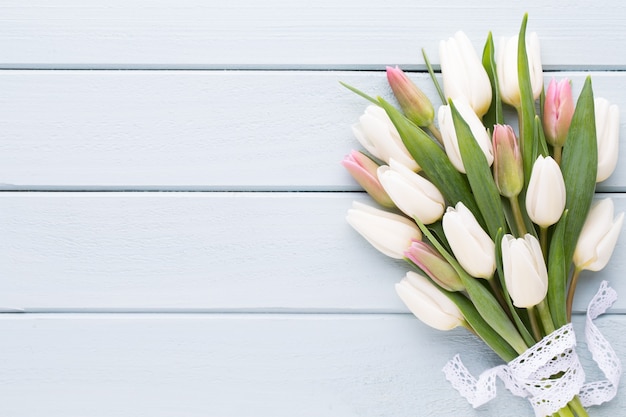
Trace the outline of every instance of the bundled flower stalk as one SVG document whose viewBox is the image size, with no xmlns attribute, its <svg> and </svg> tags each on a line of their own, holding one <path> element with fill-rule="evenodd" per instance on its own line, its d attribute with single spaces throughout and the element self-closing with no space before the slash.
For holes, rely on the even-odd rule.
<svg viewBox="0 0 626 417">
<path fill-rule="evenodd" d="M 424 57 L 443 104 L 436 111 L 431 102 L 399 68 L 387 67 L 387 76 L 400 110 L 382 98 L 373 98 L 351 86 L 343 85 L 372 102 L 352 131 L 368 153 L 353 151 L 342 164 L 384 210 L 355 202 L 346 219 L 359 233 L 386 256 L 406 260 L 413 268 L 396 287 L 397 293 L 411 311 L 426 324 L 445 331 L 462 325 L 480 338 L 508 364 L 487 371 L 476 381 L 455 357 L 444 370 L 449 381 L 476 407 L 495 396 L 495 378 L 499 376 L 513 393 L 529 399 L 537 416 L 588 416 L 586 407 L 607 401 L 615 395 L 621 371 L 619 359 L 591 321 L 610 306 L 616 295 L 604 282 L 588 311 L 587 327 L 590 350 L 599 349 L 605 360 L 598 364 L 608 379 L 592 386 L 584 385 L 584 373 L 575 353 L 575 339 L 571 321 L 572 302 L 581 270 L 600 271 L 609 261 L 622 226 L 624 214 L 615 215 L 611 198 L 593 203 L 596 183 L 610 176 L 617 162 L 619 121 L 617 107 L 600 98 L 594 100 L 590 77 L 575 103 L 569 80 L 552 81 L 544 91 L 538 36 L 526 33 L 527 15 L 517 36 L 502 40 L 497 51 L 490 33 L 480 59 L 462 31 L 440 45 L 439 51 L 444 89 L 440 88 L 425 53 Z M 516 130 L 504 120 L 503 106 L 511 106 L 517 114 Z"/>
</svg>

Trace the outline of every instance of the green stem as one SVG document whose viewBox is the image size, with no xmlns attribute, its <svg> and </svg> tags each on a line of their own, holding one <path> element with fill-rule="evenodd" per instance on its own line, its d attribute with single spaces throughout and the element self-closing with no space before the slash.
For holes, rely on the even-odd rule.
<svg viewBox="0 0 626 417">
<path fill-rule="evenodd" d="M 569 405 L 571 409 L 572 408 L 578 417 L 589 417 L 588 413 L 587 412 L 583 406 L 578 396 L 576 396 L 570 401 Z"/>
<path fill-rule="evenodd" d="M 544 227 L 540 227 L 540 242 L 542 253 L 544 257 L 544 260 L 547 264 L 548 252 L 548 228 Z"/>
<path fill-rule="evenodd" d="M 532 307 L 527 308 L 531 326 L 531 329 L 536 342 L 539 342 L 542 338 L 541 332 L 537 318 L 536 310 L 534 306 Z"/>
<path fill-rule="evenodd" d="M 568 322 L 571 322 L 572 308 L 574 296 L 579 276 L 583 269 L 576 267 L 572 276 L 571 282 L 568 291 L 566 304 L 567 318 Z"/>
<path fill-rule="evenodd" d="M 559 166 L 561 162 L 562 152 L 562 146 L 555 146 L 553 149 L 553 158 L 557 163 Z"/>
<path fill-rule="evenodd" d="M 554 415 L 552 416 L 565 417 L 575 417 L 574 413 L 573 413 L 568 405 L 564 407 L 560 410 Z"/>
<path fill-rule="evenodd" d="M 491 288 L 494 295 L 505 312 L 512 322 L 514 322 L 514 320 L 507 304 L 501 290 L 498 285 L 495 279 L 493 277 L 487 280 L 489 283 Z"/>
<path fill-rule="evenodd" d="M 435 123 L 431 123 L 427 128 L 433 135 L 437 140 L 439 143 L 443 145 L 443 143 L 442 136 L 440 132 L 434 124 Z"/>
<path fill-rule="evenodd" d="M 518 196 L 514 196 L 509 198 L 510 203 L 513 214 L 518 230 L 519 237 L 524 236 L 527 232 L 524 220 L 519 203 Z"/>
<path fill-rule="evenodd" d="M 537 306 L 538 313 L 542 323 L 543 328 L 546 334 L 550 334 L 556 330 L 551 316 L 547 301 L 545 298 Z"/>
</svg>

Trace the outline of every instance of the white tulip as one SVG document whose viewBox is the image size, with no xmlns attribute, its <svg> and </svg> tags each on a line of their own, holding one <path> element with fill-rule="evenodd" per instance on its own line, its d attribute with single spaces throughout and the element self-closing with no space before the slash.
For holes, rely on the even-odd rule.
<svg viewBox="0 0 626 417">
<path fill-rule="evenodd" d="M 463 32 L 460 31 L 446 41 L 440 41 L 439 50 L 440 61 L 445 97 L 449 99 L 466 101 L 480 118 L 487 112 L 491 104 L 492 92 L 489 78 L 470 40 Z"/>
<path fill-rule="evenodd" d="M 380 182 L 389 196 L 399 209 L 411 218 L 416 217 L 425 224 L 430 224 L 440 219 L 443 214 L 445 207 L 445 203 L 444 198 L 438 189 L 428 180 L 399 163 L 392 158 L 389 166 L 382 166 L 378 168 L 377 173 Z"/>
<path fill-rule="evenodd" d="M 594 100 L 595 108 L 595 118 L 598 153 L 598 166 L 596 182 L 600 182 L 606 180 L 613 172 L 617 164 L 619 144 L 619 122 L 620 124 L 619 110 L 617 105 L 611 105 L 605 98 L 598 98 Z"/>
<path fill-rule="evenodd" d="M 385 255 L 397 259 L 404 259 L 404 253 L 410 246 L 413 240 L 420 240 L 422 236 L 421 232 L 415 223 L 404 217 L 396 214 L 377 209 L 355 201 L 353 205 L 352 209 L 348 210 L 347 222 L 373 246 Z"/>
<path fill-rule="evenodd" d="M 496 55 L 496 69 L 501 97 L 504 102 L 518 108 L 521 102 L 518 75 L 518 35 L 508 38 L 501 38 Z M 543 77 L 540 48 L 540 43 L 537 34 L 533 32 L 526 36 L 526 47 L 528 62 L 531 87 L 534 99 L 539 97 L 543 88 Z"/>
<path fill-rule="evenodd" d="M 458 171 L 464 173 L 466 172 L 462 159 L 450 106 L 441 106 L 438 110 L 438 121 L 446 153 L 451 162 Z M 487 160 L 489 166 L 491 166 L 494 160 L 492 142 L 486 129 L 476 114 L 468 104 L 463 101 L 457 100 L 452 100 L 460 115 L 469 126 L 471 131 Z"/>
<path fill-rule="evenodd" d="M 495 245 L 489 236 L 481 227 L 470 210 L 462 203 L 462 202 L 458 202 L 456 208 L 448 207 L 446 212 L 443 217 L 442 223 L 444 232 L 450 246 L 456 258 L 464 269 L 471 275 L 479 278 L 490 279 L 493 275 L 496 268 L 495 249 Z"/>
<path fill-rule="evenodd" d="M 425 277 L 412 271 L 407 273 L 404 279 L 395 286 L 398 295 L 413 314 L 424 323 L 436 329 L 446 331 L 462 325 L 465 323 L 464 317 L 457 306 Z"/>
<path fill-rule="evenodd" d="M 566 193 L 564 181 L 560 167 L 552 157 L 544 157 L 540 155 L 534 163 L 529 182 L 526 197 L 526 207 L 528 215 L 535 224 L 545 228 L 557 222 L 560 218 L 564 210 L 566 201 Z"/>
<path fill-rule="evenodd" d="M 624 218 L 624 214 L 622 211 L 614 220 L 614 208 L 613 201 L 609 198 L 607 198 L 595 203 L 590 210 L 584 224 L 576 246 L 573 258 L 574 263 L 578 269 L 583 270 L 599 271 L 606 266 L 613 252 L 621 230 Z"/>
<path fill-rule="evenodd" d="M 388 163 L 391 157 L 415 172 L 420 168 L 411 156 L 402 141 L 397 130 L 384 109 L 375 105 L 370 105 L 366 109 L 363 115 L 360 117 L 359 122 L 352 126 L 352 131 L 357 139 L 367 151 L 377 158 Z"/>
<path fill-rule="evenodd" d="M 515 238 L 508 234 L 503 237 L 501 245 L 504 276 L 507 289 L 515 306 L 519 308 L 529 308 L 538 304 L 546 297 L 548 286 L 548 278 L 547 269 L 538 240 L 530 234 L 526 234 L 524 238 Z"/>
</svg>

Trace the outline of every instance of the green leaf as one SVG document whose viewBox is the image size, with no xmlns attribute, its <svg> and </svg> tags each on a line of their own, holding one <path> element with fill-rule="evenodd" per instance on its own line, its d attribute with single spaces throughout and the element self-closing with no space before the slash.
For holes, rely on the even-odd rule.
<svg viewBox="0 0 626 417">
<path fill-rule="evenodd" d="M 456 292 L 449 292 L 444 290 L 445 295 L 456 304 L 464 316 L 466 320 L 479 337 L 497 354 L 506 362 L 510 362 L 518 356 L 515 350 L 496 332 L 491 327 L 482 317 L 472 302 L 467 297 L 460 293 Z"/>
<path fill-rule="evenodd" d="M 483 121 L 486 127 L 493 131 L 493 126 L 496 124 L 503 124 L 504 120 L 501 97 L 500 96 L 498 81 L 496 69 L 495 54 L 495 49 L 492 34 L 493 33 L 489 32 L 487 40 L 483 50 L 482 63 L 488 75 L 490 81 L 492 92 L 492 101 L 489 109 L 483 117 Z"/>
<path fill-rule="evenodd" d="M 445 249 L 419 219 L 415 218 L 415 220 L 422 232 L 438 251 L 453 267 L 459 275 L 470 299 L 482 318 L 486 321 L 486 323 L 512 346 L 519 354 L 523 353 L 528 347 L 516 328 L 493 294 L 477 279 L 473 278 L 465 271 L 454 257 L 448 252 Z"/>
<path fill-rule="evenodd" d="M 486 223 L 487 229 L 492 239 L 495 239 L 499 229 L 507 230 L 507 225 L 500 195 L 494 180 L 492 173 L 485 156 L 472 133 L 470 128 L 460 114 L 451 99 L 450 102 L 451 111 L 460 151 L 466 171 L 467 178 L 482 216 Z"/>
<path fill-rule="evenodd" d="M 447 103 L 446 102 L 446 99 L 442 89 L 438 81 L 435 76 L 434 71 L 426 53 L 424 48 L 422 48 L 422 53 L 427 69 L 440 98 L 443 104 Z"/>
<path fill-rule="evenodd" d="M 358 89 L 346 83 L 340 81 L 340 84 L 351 91 L 365 99 L 379 106 L 379 102 L 374 98 L 370 96 Z"/>
<path fill-rule="evenodd" d="M 536 161 L 537 157 L 541 155 L 545 157 L 549 156 L 549 153 L 541 120 L 537 114 L 534 119 L 534 127 L 533 150 L 533 161 Z"/>
<path fill-rule="evenodd" d="M 518 80 L 520 92 L 521 107 L 518 111 L 520 119 L 520 143 L 524 167 L 525 184 L 528 184 L 533 164 L 536 158 L 533 158 L 533 149 L 535 149 L 534 136 L 535 103 L 531 85 L 525 37 L 528 15 L 525 14 L 519 34 L 518 43 Z"/>
<path fill-rule="evenodd" d="M 484 224 L 470 187 L 465 177 L 455 169 L 444 151 L 429 135 L 409 120 L 399 111 L 384 99 L 379 98 L 379 103 L 385 110 L 392 121 L 409 152 L 422 169 L 428 178 L 439 190 L 447 201 L 452 205 L 456 205 L 461 200 L 465 205 L 476 217 L 480 224 Z"/>
<path fill-rule="evenodd" d="M 564 250 L 564 259 L 569 268 L 580 232 L 587 216 L 595 191 L 595 182 L 597 170 L 597 145 L 594 108 L 594 101 L 591 78 L 587 77 L 581 93 L 578 99 L 566 141 L 563 150 L 561 166 L 566 190 L 567 227 L 565 229 L 563 238 Z"/>
<path fill-rule="evenodd" d="M 549 275 L 548 286 L 548 293 L 547 298 L 551 316 L 557 329 L 567 323 L 566 300 L 568 272 L 569 262 L 565 262 L 564 245 L 564 239 L 567 222 L 568 212 L 566 209 L 561 218 L 557 224 L 550 242 L 548 261 L 548 271 Z"/>
</svg>

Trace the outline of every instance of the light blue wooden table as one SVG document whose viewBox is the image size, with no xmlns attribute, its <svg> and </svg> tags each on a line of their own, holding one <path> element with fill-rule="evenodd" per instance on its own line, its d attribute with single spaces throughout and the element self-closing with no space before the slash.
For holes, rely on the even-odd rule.
<svg viewBox="0 0 626 417">
<path fill-rule="evenodd" d="M 440 368 L 458 351 L 475 374 L 500 362 L 478 340 L 463 332 L 439 333 L 419 323 L 397 299 L 393 286 L 405 274 L 406 265 L 383 258 L 343 221 L 352 200 L 367 200 L 338 162 L 358 144 L 349 130 L 367 104 L 338 85 L 340 80 L 389 97 L 384 65 L 400 65 L 434 99 L 419 50 L 424 46 L 436 65 L 438 42 L 462 28 L 480 49 L 490 29 L 496 37 L 516 34 L 524 12 L 530 12 L 529 29 L 540 34 L 546 77 L 571 77 L 577 94 L 587 73 L 592 75 L 595 94 L 620 105 L 626 122 L 626 6 L 620 2 L 527 1 L 525 5 L 502 1 L 298 1 L 102 0 L 2 1 L 0 5 L 0 311 L 0 416 L 23 417 L 352 416 L 531 416 L 530 406 L 501 388 L 497 400 L 475 411 L 446 383 Z M 577 329 L 583 321 L 582 311 L 602 279 L 608 279 L 622 297 L 598 325 L 626 361 L 626 235 L 622 236 L 610 266 L 600 274 L 584 276 L 575 304 Z M 597 190 L 612 195 L 620 212 L 626 209 L 626 156 L 622 156 L 615 174 Z M 592 412 L 594 416 L 624 416 L 626 384 L 622 383 L 618 399 Z M 591 379 L 597 378 L 582 340 L 579 347 Z"/>
</svg>

